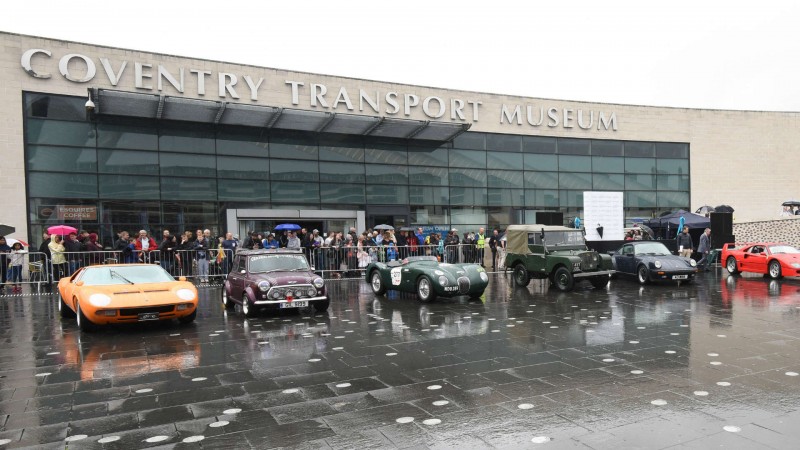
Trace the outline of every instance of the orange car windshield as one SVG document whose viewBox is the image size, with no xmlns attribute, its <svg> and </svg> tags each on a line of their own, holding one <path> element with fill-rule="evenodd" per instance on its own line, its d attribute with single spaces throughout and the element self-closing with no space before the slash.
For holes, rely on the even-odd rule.
<svg viewBox="0 0 800 450">
<path fill-rule="evenodd" d="M 150 283 L 173 282 L 176 280 L 159 266 L 153 265 L 137 265 L 133 266 L 104 266 L 90 267 L 85 269 L 79 280 L 84 282 L 85 285 L 121 285 L 135 283 Z"/>
</svg>

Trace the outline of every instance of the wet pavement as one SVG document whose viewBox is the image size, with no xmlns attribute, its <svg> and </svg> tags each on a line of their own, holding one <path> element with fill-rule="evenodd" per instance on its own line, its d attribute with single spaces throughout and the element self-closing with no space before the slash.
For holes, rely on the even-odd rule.
<svg viewBox="0 0 800 450">
<path fill-rule="evenodd" d="M 513 286 L 509 277 L 495 274 L 482 301 L 460 299 L 421 304 L 411 295 L 393 293 L 376 298 L 362 280 L 328 281 L 332 303 L 327 314 L 293 310 L 246 320 L 239 312 L 226 312 L 219 302 L 220 287 L 201 288 L 200 310 L 194 325 L 154 324 L 114 327 L 90 334 L 80 332 L 73 319 L 60 319 L 54 295 L 25 295 L 0 298 L 3 346 L 0 350 L 0 448 L 311 448 L 698 448 L 797 448 L 800 426 L 800 280 L 769 281 L 760 277 L 730 277 L 719 271 L 700 274 L 695 284 L 640 286 L 633 280 L 616 280 L 604 291 L 581 282 L 573 293 L 557 293 L 534 281 L 527 289 Z"/>
</svg>

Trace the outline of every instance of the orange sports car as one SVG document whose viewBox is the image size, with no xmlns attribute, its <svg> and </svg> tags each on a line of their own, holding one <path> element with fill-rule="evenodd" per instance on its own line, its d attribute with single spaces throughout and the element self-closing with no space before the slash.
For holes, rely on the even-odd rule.
<svg viewBox="0 0 800 450">
<path fill-rule="evenodd" d="M 72 276 L 63 278 L 59 282 L 58 287 L 60 295 L 59 308 L 62 317 L 77 316 L 78 327 L 83 331 L 92 331 L 99 325 L 106 324 L 178 319 L 182 323 L 192 322 L 196 316 L 198 301 L 198 294 L 195 286 L 183 278 L 176 280 L 160 266 L 149 264 L 118 264 L 89 266 L 78 269 Z"/>
</svg>

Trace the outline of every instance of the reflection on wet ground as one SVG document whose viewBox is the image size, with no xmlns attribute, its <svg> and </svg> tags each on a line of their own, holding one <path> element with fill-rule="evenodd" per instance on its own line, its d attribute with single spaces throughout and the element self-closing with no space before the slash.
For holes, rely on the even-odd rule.
<svg viewBox="0 0 800 450">
<path fill-rule="evenodd" d="M 162 446 L 217 448 L 532 448 L 661 448 L 676 447 L 795 448 L 800 432 L 800 280 L 769 281 L 760 277 L 730 277 L 721 272 L 702 273 L 694 284 L 641 286 L 630 280 L 616 280 L 605 290 L 592 290 L 587 284 L 570 293 L 549 292 L 541 283 L 518 289 L 502 274 L 494 275 L 483 301 L 447 300 L 422 305 L 412 296 L 394 293 L 377 299 L 362 280 L 330 282 L 331 308 L 325 315 L 303 310 L 245 320 L 239 312 L 226 312 L 219 303 L 220 288 L 202 289 L 201 309 L 194 325 L 150 324 L 110 328 L 94 334 L 80 333 L 73 319 L 59 319 L 55 295 L 0 297 L 0 316 L 4 344 L 0 352 L 0 448 L 140 448 Z"/>
</svg>

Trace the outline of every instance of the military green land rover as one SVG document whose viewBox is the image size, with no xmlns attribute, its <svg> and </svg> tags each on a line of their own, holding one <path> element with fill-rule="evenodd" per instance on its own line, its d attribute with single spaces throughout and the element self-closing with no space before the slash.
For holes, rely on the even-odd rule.
<svg viewBox="0 0 800 450">
<path fill-rule="evenodd" d="M 603 288 L 609 283 L 609 275 L 613 274 L 611 256 L 588 249 L 582 230 L 559 226 L 531 225 L 510 225 L 506 231 L 507 251 L 505 262 L 506 268 L 513 270 L 513 279 L 517 285 L 527 286 L 531 278 L 548 279 L 561 291 L 569 291 L 573 289 L 575 281 L 587 280 L 596 288 Z"/>
</svg>

